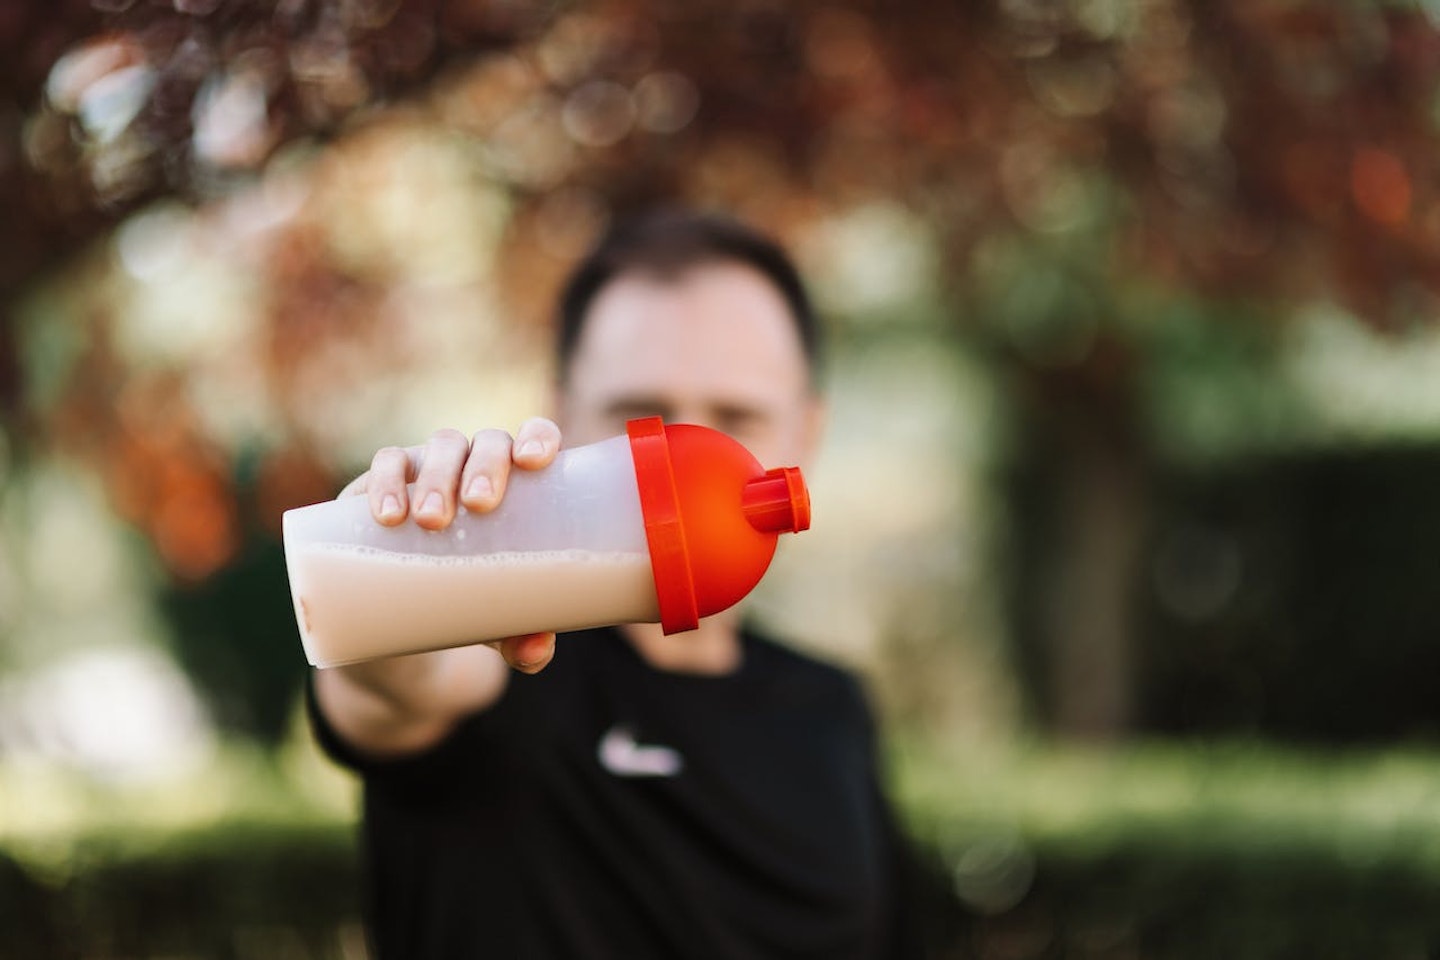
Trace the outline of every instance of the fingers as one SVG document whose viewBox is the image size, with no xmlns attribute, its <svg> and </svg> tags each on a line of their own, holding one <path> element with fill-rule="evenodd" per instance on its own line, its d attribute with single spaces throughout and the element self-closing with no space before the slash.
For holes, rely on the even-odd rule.
<svg viewBox="0 0 1440 960">
<path fill-rule="evenodd" d="M 536 417 L 525 421 L 516 432 L 513 448 L 513 462 L 523 469 L 531 470 L 540 469 L 551 463 L 561 447 L 561 434 L 557 425 L 551 420 Z"/>
<path fill-rule="evenodd" d="M 513 440 L 504 431 L 490 430 L 477 433 L 471 442 L 471 452 L 461 479 L 462 501 L 467 509 L 481 512 L 495 508 L 503 498 L 512 464 L 526 470 L 540 469 L 552 463 L 560 448 L 561 438 L 558 426 L 548 419 L 532 418 L 521 425 Z"/>
<path fill-rule="evenodd" d="M 508 434 L 499 430 L 487 430 L 476 433 L 470 445 L 470 452 L 464 466 L 460 481 L 462 501 L 468 510 L 482 512 L 495 508 L 503 497 L 511 465 L 512 441 Z"/>
<path fill-rule="evenodd" d="M 464 435 L 452 428 L 435 432 L 426 444 L 420 458 L 420 467 L 415 477 L 412 510 L 416 523 L 425 529 L 438 530 L 449 525 L 456 513 L 459 481 L 470 450 L 470 443 Z"/>
<path fill-rule="evenodd" d="M 377 521 L 388 526 L 398 525 L 411 515 L 419 526 L 433 530 L 445 529 L 453 520 L 460 505 L 474 512 L 493 510 L 503 498 L 512 465 L 533 471 L 550 465 L 561 447 L 559 426 L 545 418 L 533 418 L 522 424 L 514 439 L 501 430 L 484 430 L 468 440 L 456 430 L 439 430 L 422 446 L 383 448 L 375 454 L 370 469 L 348 485 L 341 496 L 364 493 L 368 497 L 371 513 Z M 407 484 L 413 484 L 413 491 L 407 491 Z"/>
<path fill-rule="evenodd" d="M 403 448 L 391 446 L 383 448 L 375 454 L 369 471 L 350 485 L 359 489 L 361 484 L 369 500 L 371 513 L 378 522 L 390 526 L 397 525 L 405 519 L 409 508 L 406 484 L 413 478 L 415 462 L 418 456 L 418 448 Z"/>
<path fill-rule="evenodd" d="M 489 644 L 499 651 L 507 663 L 516 670 L 528 674 L 537 673 L 549 664 L 555 653 L 555 633 L 537 633 L 493 641 Z"/>
</svg>

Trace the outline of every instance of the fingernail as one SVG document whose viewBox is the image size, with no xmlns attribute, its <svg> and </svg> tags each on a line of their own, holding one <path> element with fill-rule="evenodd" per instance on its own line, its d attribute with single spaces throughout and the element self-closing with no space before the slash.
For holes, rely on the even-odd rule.
<svg viewBox="0 0 1440 960">
<path fill-rule="evenodd" d="M 381 507 L 380 516 L 385 519 L 395 518 L 401 514 L 401 508 L 397 497 L 392 494 L 387 494 L 383 499 Z"/>
<path fill-rule="evenodd" d="M 484 500 L 489 499 L 493 496 L 494 490 L 493 484 L 486 475 L 477 475 L 468 483 L 466 495 L 468 499 L 477 500 Z"/>
<path fill-rule="evenodd" d="M 522 443 L 516 450 L 517 455 L 521 456 L 530 457 L 542 455 L 545 451 L 545 447 L 543 443 L 536 439 L 531 439 Z"/>
<path fill-rule="evenodd" d="M 415 513 L 420 516 L 439 516 L 443 511 L 443 501 L 440 495 L 437 491 L 431 491 L 424 498 Z"/>
</svg>

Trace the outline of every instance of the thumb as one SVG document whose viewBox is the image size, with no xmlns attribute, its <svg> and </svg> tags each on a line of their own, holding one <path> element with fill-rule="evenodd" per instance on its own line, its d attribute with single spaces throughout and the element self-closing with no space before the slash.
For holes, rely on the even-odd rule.
<svg viewBox="0 0 1440 960">
<path fill-rule="evenodd" d="M 544 668 L 552 659 L 555 649 L 555 634 L 547 632 L 522 635 L 489 642 L 496 648 L 511 667 L 523 673 L 533 674 Z"/>
</svg>

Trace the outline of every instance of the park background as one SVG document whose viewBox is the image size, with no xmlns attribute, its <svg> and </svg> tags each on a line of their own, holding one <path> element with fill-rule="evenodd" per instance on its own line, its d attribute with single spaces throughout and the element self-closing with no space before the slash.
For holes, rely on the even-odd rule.
<svg viewBox="0 0 1440 960">
<path fill-rule="evenodd" d="M 1430 957 L 1440 946 L 1440 297 L 1440 13 L 1436 3 L 1274 0 L 1008 0 L 948 3 L 458 0 L 13 0 L 0 9 L 0 756 L 0 957 L 358 958 L 352 783 L 315 754 L 297 698 L 305 675 L 278 543 L 281 510 L 332 496 L 380 444 L 417 442 L 437 427 L 511 427 L 547 406 L 549 302 L 564 272 L 612 217 L 662 202 L 726 211 L 770 231 L 797 253 L 826 317 L 832 420 L 812 476 L 815 528 L 787 543 L 754 603 L 757 618 L 863 673 L 887 728 L 887 763 L 909 828 L 925 849 L 932 937 L 946 958 Z"/>
</svg>

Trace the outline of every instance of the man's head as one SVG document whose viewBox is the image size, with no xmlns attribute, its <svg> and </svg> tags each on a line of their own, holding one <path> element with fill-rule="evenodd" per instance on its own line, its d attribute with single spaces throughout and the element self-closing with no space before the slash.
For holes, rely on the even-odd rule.
<svg viewBox="0 0 1440 960">
<path fill-rule="evenodd" d="M 808 461 L 819 433 L 821 406 L 816 390 L 819 332 L 814 312 L 795 268 L 777 246 L 744 226 L 721 218 L 668 212 L 628 221 L 613 230 L 577 268 L 561 297 L 557 353 L 558 414 L 569 444 L 590 442 L 622 431 L 626 418 L 658 414 L 670 422 L 698 423 L 725 431 L 740 440 L 767 466 Z"/>
</svg>

